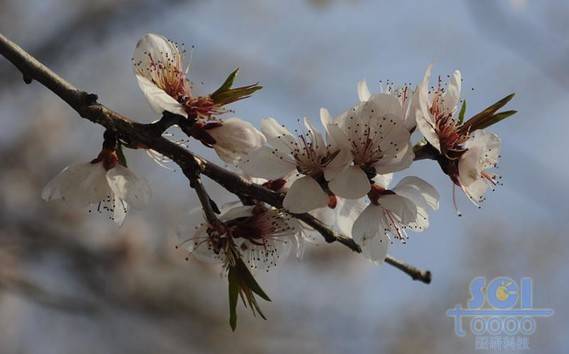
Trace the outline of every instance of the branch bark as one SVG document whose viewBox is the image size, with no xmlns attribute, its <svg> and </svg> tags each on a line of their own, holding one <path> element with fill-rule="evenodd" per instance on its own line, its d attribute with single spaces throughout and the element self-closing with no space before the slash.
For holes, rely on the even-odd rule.
<svg viewBox="0 0 569 354">
<path fill-rule="evenodd" d="M 71 107 L 83 118 L 100 125 L 112 131 L 131 148 L 140 148 L 151 149 L 171 159 L 182 169 L 196 190 L 204 209 L 211 209 L 211 204 L 199 179 L 200 173 L 207 176 L 230 192 L 238 196 L 257 199 L 277 208 L 282 208 L 283 193 L 276 192 L 254 183 L 203 158 L 161 136 L 165 126 L 175 124 L 171 117 L 164 117 L 166 121 L 156 124 L 143 124 L 135 122 L 129 118 L 108 108 L 97 101 L 97 96 L 78 89 L 52 71 L 16 44 L 0 33 L 0 54 L 17 67 L 22 74 L 25 82 L 29 84 L 34 80 L 39 82 L 53 92 Z M 361 248 L 351 239 L 336 233 L 310 214 L 294 214 L 293 215 L 319 232 L 328 243 L 338 242 L 357 252 L 361 252 Z M 388 256 L 386 262 L 410 275 L 415 279 L 426 283 L 430 283 L 430 272 L 424 272 Z M 215 213 L 210 210 L 212 215 L 207 216 L 213 219 Z"/>
</svg>

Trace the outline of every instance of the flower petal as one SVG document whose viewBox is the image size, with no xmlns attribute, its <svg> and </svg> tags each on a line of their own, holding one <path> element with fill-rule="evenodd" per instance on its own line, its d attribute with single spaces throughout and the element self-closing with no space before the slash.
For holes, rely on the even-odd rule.
<svg viewBox="0 0 569 354">
<path fill-rule="evenodd" d="M 429 82 L 431 74 L 432 65 L 429 65 L 425 73 L 423 80 L 417 89 L 418 91 L 418 107 L 415 112 L 417 121 L 417 127 L 421 133 L 433 147 L 440 151 L 440 142 L 435 129 L 435 122 L 430 112 L 430 108 L 431 104 L 429 96 Z"/>
<path fill-rule="evenodd" d="M 161 114 L 165 111 L 186 117 L 188 116 L 184 109 L 184 106 L 178 102 L 150 80 L 138 74 L 136 76 L 138 84 L 153 110 L 157 113 Z"/>
<path fill-rule="evenodd" d="M 291 154 L 296 144 L 296 140 L 293 135 L 289 132 L 287 128 L 280 124 L 273 118 L 269 117 L 262 120 L 261 123 L 261 130 L 265 136 L 268 144 L 274 147 L 284 154 Z"/>
<path fill-rule="evenodd" d="M 137 73 L 145 74 L 145 70 L 140 70 L 140 68 L 149 68 L 158 64 L 169 63 L 181 57 L 181 53 L 176 45 L 165 37 L 154 33 L 146 33 L 137 43 L 133 55 L 134 69 L 136 74 Z M 182 65 L 179 65 L 178 70 L 183 71 Z"/>
<path fill-rule="evenodd" d="M 359 166 L 349 166 L 337 175 L 329 182 L 328 186 L 333 193 L 338 196 L 349 199 L 356 199 L 365 196 L 370 190 L 371 186 L 368 178 L 365 172 Z"/>
<path fill-rule="evenodd" d="M 296 169 L 296 163 L 287 155 L 284 156 L 280 154 L 272 148 L 267 146 L 262 146 L 262 147 L 249 153 L 249 154 L 240 161 L 239 167 L 247 174 L 254 177 L 260 177 L 268 179 L 273 179 L 282 178 L 286 176 Z"/>
<path fill-rule="evenodd" d="M 395 193 L 403 196 L 411 200 L 416 204 L 424 208 L 430 207 L 435 210 L 439 208 L 439 193 L 432 185 L 420 178 L 413 176 L 407 176 L 400 181 L 394 189 Z"/>
<path fill-rule="evenodd" d="M 368 205 L 363 198 L 355 200 L 348 200 L 342 198 L 338 200 L 338 204 L 336 207 L 337 213 L 336 220 L 336 224 L 338 231 L 342 234 L 347 236 L 351 236 L 352 227 L 355 221 L 360 215 L 367 206 Z M 325 208 L 331 210 L 333 209 Z M 328 225 L 329 223 L 325 223 Z"/>
<path fill-rule="evenodd" d="M 235 164 L 246 154 L 263 146 L 266 142 L 265 137 L 249 122 L 234 117 L 224 120 L 222 125 L 208 130 L 208 132 L 215 140 L 214 148 L 220 158 L 224 161 L 231 164 Z"/>
<path fill-rule="evenodd" d="M 389 239 L 386 233 L 385 234 L 382 218 L 383 209 L 379 206 L 370 204 L 359 216 L 354 223 L 352 230 L 352 236 L 355 242 L 361 246 L 363 256 L 375 263 L 380 264 L 385 260 L 389 246 Z"/>
<path fill-rule="evenodd" d="M 480 163 L 481 156 L 483 151 L 481 146 L 471 146 L 468 150 L 462 154 L 458 163 L 459 177 L 460 182 L 464 186 L 468 186 L 473 183 L 481 177 L 482 167 Z"/>
<path fill-rule="evenodd" d="M 448 83 L 447 91 L 445 93 L 443 97 L 443 104 L 447 112 L 452 113 L 456 111 L 460 99 L 461 89 L 461 75 L 460 71 L 456 70 L 453 74 Z"/>
<path fill-rule="evenodd" d="M 42 192 L 42 198 L 47 201 L 60 199 L 76 207 L 84 207 L 107 198 L 112 193 L 105 178 L 106 170 L 103 168 L 102 163 L 80 163 L 68 166 L 63 170 L 46 185 Z"/>
<path fill-rule="evenodd" d="M 295 181 L 291 186 L 286 195 L 283 201 L 283 207 L 293 213 L 303 213 L 326 206 L 329 201 L 329 197 L 323 190 L 316 180 L 309 176 L 303 176 Z"/>
<path fill-rule="evenodd" d="M 125 201 L 134 208 L 141 209 L 148 205 L 151 194 L 151 190 L 146 180 L 143 178 L 137 176 L 129 169 L 120 165 L 118 165 L 106 172 L 106 176 L 109 185 L 116 197 Z"/>
<path fill-rule="evenodd" d="M 417 207 L 415 203 L 409 199 L 405 197 L 395 194 L 388 194 L 380 197 L 379 200 L 379 204 L 384 208 L 390 211 L 398 219 L 394 221 L 396 221 L 403 225 L 407 225 L 407 224 L 416 220 L 417 216 Z"/>
<path fill-rule="evenodd" d="M 469 139 L 464 144 L 465 148 L 469 149 L 475 146 L 480 146 L 482 149 L 481 161 L 480 161 L 483 170 L 493 167 L 497 164 L 500 155 L 501 143 L 499 136 L 493 133 L 488 132 L 484 130 L 476 130 L 471 134 Z"/>
<path fill-rule="evenodd" d="M 362 102 L 368 101 L 371 95 L 366 81 L 362 80 L 358 82 L 357 87 L 358 97 L 361 103 Z"/>
</svg>

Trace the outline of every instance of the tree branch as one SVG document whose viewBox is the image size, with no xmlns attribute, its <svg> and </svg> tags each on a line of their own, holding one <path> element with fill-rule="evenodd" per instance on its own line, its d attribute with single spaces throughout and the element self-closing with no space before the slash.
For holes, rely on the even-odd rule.
<svg viewBox="0 0 569 354">
<path fill-rule="evenodd" d="M 116 112 L 97 102 L 97 96 L 80 90 L 69 83 L 48 68 L 16 44 L 0 34 L 0 54 L 7 59 L 20 70 L 26 83 L 30 83 L 35 79 L 62 99 L 82 117 L 115 132 L 118 138 L 126 142 L 128 147 L 151 149 L 169 158 L 179 165 L 189 179 L 196 191 L 208 218 L 216 218 L 211 203 L 199 179 L 199 174 L 204 174 L 233 194 L 242 197 L 252 198 L 266 203 L 277 208 L 282 208 L 283 193 L 276 192 L 254 183 L 199 156 L 161 136 L 164 130 L 177 122 L 171 117 L 164 117 L 165 121 L 152 124 L 142 124 L 133 121 L 129 118 Z M 357 252 L 361 252 L 361 248 L 352 239 L 338 235 L 311 215 L 307 213 L 293 215 L 319 232 L 328 243 L 338 242 Z M 430 273 L 421 271 L 404 263 L 395 260 L 388 256 L 386 262 L 407 273 L 415 279 L 428 283 Z"/>
<path fill-rule="evenodd" d="M 430 271 L 424 271 L 416 267 L 394 258 L 388 255 L 385 260 L 386 263 L 391 265 L 407 274 L 414 280 L 420 281 L 426 284 L 430 284 L 431 280 L 432 280 L 432 276 Z"/>
</svg>

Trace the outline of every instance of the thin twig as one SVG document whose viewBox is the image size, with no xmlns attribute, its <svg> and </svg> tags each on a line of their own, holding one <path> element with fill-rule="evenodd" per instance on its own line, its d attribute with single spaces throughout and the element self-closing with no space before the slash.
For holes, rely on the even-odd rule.
<svg viewBox="0 0 569 354">
<path fill-rule="evenodd" d="M 0 34 L 0 54 L 7 59 L 20 70 L 26 83 L 30 83 L 35 79 L 62 99 L 82 117 L 115 132 L 118 138 L 126 142 L 128 147 L 137 147 L 151 149 L 169 158 L 179 165 L 189 179 L 194 174 L 204 174 L 233 194 L 245 198 L 250 198 L 264 202 L 277 208 L 282 208 L 283 194 L 254 183 L 199 156 L 160 135 L 168 127 L 177 123 L 175 117 L 166 117 L 154 124 L 143 124 L 135 122 L 129 118 L 116 112 L 97 102 L 97 96 L 78 89 L 52 71 L 16 44 Z M 361 252 L 361 248 L 352 239 L 336 234 L 310 214 L 294 214 L 298 218 L 320 232 L 327 242 L 338 242 L 357 252 Z M 415 278 L 427 282 L 430 278 L 430 273 L 421 271 L 411 266 L 388 257 L 385 261 Z M 205 210 L 212 209 L 211 201 L 200 182 L 196 184 L 198 196 L 206 213 L 211 213 L 209 217 L 215 216 L 214 212 Z M 428 274 L 429 276 L 418 276 L 422 274 Z"/>
<path fill-rule="evenodd" d="M 429 285 L 432 279 L 430 270 L 424 271 L 406 263 L 390 256 L 386 256 L 385 262 L 404 272 L 410 276 L 414 280 L 420 281 Z"/>
</svg>

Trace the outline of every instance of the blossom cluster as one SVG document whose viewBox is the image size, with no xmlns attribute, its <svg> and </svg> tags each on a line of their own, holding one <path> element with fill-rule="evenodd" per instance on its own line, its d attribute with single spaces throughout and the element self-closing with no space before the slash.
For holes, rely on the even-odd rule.
<svg viewBox="0 0 569 354">
<path fill-rule="evenodd" d="M 431 184 L 416 176 L 404 176 L 392 187 L 393 174 L 402 174 L 415 160 L 427 157 L 436 161 L 453 183 L 453 193 L 456 186 L 477 206 L 483 201 L 486 191 L 499 183 L 499 177 L 490 171 L 498 163 L 501 142 L 498 136 L 484 129 L 514 112 L 495 113 L 511 99 L 511 95 L 465 121 L 466 102 L 461 97 L 462 77 L 456 70 L 445 83 L 440 78 L 431 86 L 431 66 L 417 85 L 396 86 L 391 82 L 372 93 L 364 80 L 357 84 L 358 100 L 342 112 L 333 115 L 325 108 L 320 109 L 320 125 L 308 118 L 298 119 L 296 128 L 291 130 L 274 118 L 264 118 L 258 129 L 249 122 L 236 117 L 221 118 L 230 112 L 228 104 L 248 97 L 261 87 L 256 84 L 233 88 L 237 72 L 233 72 L 217 90 L 207 96 L 196 95 L 188 78 L 189 67 L 184 67 L 184 52 L 179 45 L 160 35 L 147 34 L 137 43 L 133 57 L 133 68 L 139 86 L 153 109 L 159 114 L 172 114 L 183 118 L 183 133 L 215 151 L 221 160 L 232 166 L 245 178 L 283 195 L 282 207 L 271 206 L 250 198 L 222 206 L 215 223 L 205 217 L 201 209 L 194 210 L 177 232 L 182 240 L 178 246 L 198 258 L 220 263 L 229 270 L 230 284 L 232 277 L 231 269 L 237 269 L 242 262 L 250 269 L 271 269 L 293 249 L 300 255 L 306 241 L 316 243 L 315 230 L 298 219 L 299 214 L 310 213 L 338 232 L 352 238 L 361 248 L 363 256 L 378 265 L 385 260 L 390 245 L 395 241 L 406 242 L 408 232 L 420 232 L 429 227 L 429 213 L 439 208 L 439 194 Z M 73 205 L 107 213 L 117 223 L 122 223 L 129 207 L 139 208 L 148 204 L 150 189 L 146 181 L 138 177 L 126 167 L 118 138 L 106 136 L 101 153 L 89 163 L 73 165 L 65 169 L 46 186 L 42 195 L 45 200 L 60 199 Z M 263 297 L 254 280 L 233 275 L 236 292 L 251 301 L 253 292 Z M 260 312 L 254 300 L 251 307 Z"/>
</svg>

